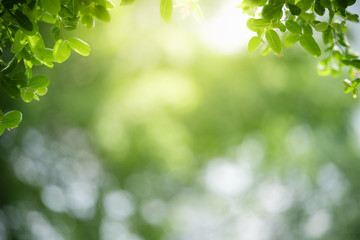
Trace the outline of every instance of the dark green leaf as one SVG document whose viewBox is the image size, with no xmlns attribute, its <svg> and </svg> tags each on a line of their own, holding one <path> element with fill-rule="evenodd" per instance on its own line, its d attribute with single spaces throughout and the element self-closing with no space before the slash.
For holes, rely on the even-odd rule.
<svg viewBox="0 0 360 240">
<path fill-rule="evenodd" d="M 0 85 L 3 89 L 9 96 L 13 98 L 17 98 L 20 96 L 20 92 L 15 81 L 14 81 L 5 75 L 1 73 L 0 74 Z"/>
<path fill-rule="evenodd" d="M 160 14 L 162 19 L 167 23 L 169 23 L 171 19 L 172 15 L 173 8 L 173 4 L 172 0 L 161 0 L 160 5 Z"/>
<path fill-rule="evenodd" d="M 299 40 L 300 40 L 300 43 L 303 47 L 306 50 L 311 54 L 316 57 L 319 57 L 321 55 L 321 51 L 318 45 L 312 36 L 308 35 L 302 35 Z"/>
<path fill-rule="evenodd" d="M 292 3 L 287 3 L 287 6 L 290 11 L 292 15 L 300 15 L 301 12 L 301 8 L 296 5 Z"/>
<path fill-rule="evenodd" d="M 281 51 L 281 44 L 280 39 L 277 33 L 273 30 L 269 30 L 265 32 L 265 37 L 270 46 L 273 50 L 275 52 L 279 54 Z"/>
<path fill-rule="evenodd" d="M 12 60 L 8 63 L 6 67 L 1 70 L 1 73 L 6 74 L 8 74 L 12 72 L 15 68 L 17 66 L 18 60 L 16 56 L 14 56 Z"/>
<path fill-rule="evenodd" d="M 16 20 L 20 26 L 22 28 L 28 31 L 32 31 L 33 29 L 33 25 L 27 16 L 20 11 L 21 10 L 16 10 L 14 15 L 13 13 L 12 15 Z"/>
<path fill-rule="evenodd" d="M 354 59 L 350 60 L 344 60 L 342 61 L 345 65 L 353 67 L 359 70 L 360 70 L 360 59 Z"/>
<path fill-rule="evenodd" d="M 18 72 L 13 76 L 12 81 L 14 81 L 17 85 L 21 85 L 19 86 L 24 87 L 28 85 L 28 80 L 27 75 L 23 72 Z"/>
<path fill-rule="evenodd" d="M 325 7 L 321 5 L 320 0 L 316 0 L 314 9 L 316 14 L 320 15 L 318 16 L 323 16 L 325 12 Z"/>
<path fill-rule="evenodd" d="M 330 0 L 320 0 L 321 5 L 326 8 L 331 9 L 332 7 Z"/>
<path fill-rule="evenodd" d="M 355 22 L 359 22 L 359 15 L 355 14 L 349 14 L 348 12 L 347 16 L 347 20 Z"/>
</svg>

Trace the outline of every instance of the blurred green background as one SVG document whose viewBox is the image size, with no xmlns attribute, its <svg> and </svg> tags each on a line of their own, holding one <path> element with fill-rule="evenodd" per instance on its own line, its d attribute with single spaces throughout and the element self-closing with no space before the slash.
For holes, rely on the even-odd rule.
<svg viewBox="0 0 360 240">
<path fill-rule="evenodd" d="M 51 82 L 48 94 L 39 101 L 27 104 L 10 100 L 1 92 L 1 108 L 5 111 L 16 108 L 23 112 L 23 121 L 19 128 L 6 133 L 0 139 L 0 239 L 73 240 L 91 239 L 114 240 L 203 240 L 360 239 L 360 110 L 358 101 L 343 93 L 341 79 L 316 75 L 316 60 L 300 48 L 287 49 L 282 56 L 261 56 L 259 52 L 249 55 L 246 50 L 246 43 L 250 37 L 240 10 L 226 4 L 213 1 L 203 5 L 204 22 L 200 25 L 191 16 L 183 19 L 176 8 L 174 21 L 167 25 L 160 20 L 157 1 L 140 1 L 133 6 L 114 10 L 110 24 L 98 23 L 93 32 L 82 28 L 75 33 L 92 46 L 92 53 L 88 58 L 73 54 L 70 60 L 51 69 L 38 68 L 36 74 L 46 74 Z M 48 25 L 42 27 L 44 34 L 49 34 Z"/>
</svg>

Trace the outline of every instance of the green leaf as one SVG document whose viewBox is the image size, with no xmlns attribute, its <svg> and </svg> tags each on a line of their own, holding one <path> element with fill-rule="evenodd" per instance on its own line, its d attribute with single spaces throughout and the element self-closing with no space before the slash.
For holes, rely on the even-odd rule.
<svg viewBox="0 0 360 240">
<path fill-rule="evenodd" d="M 265 37 L 270 46 L 273 50 L 275 52 L 279 54 L 281 51 L 281 44 L 280 39 L 277 33 L 273 30 L 269 30 L 265 32 Z"/>
<path fill-rule="evenodd" d="M 312 0 L 300 0 L 296 5 L 301 8 L 302 11 L 305 12 L 310 9 L 314 1 Z"/>
<path fill-rule="evenodd" d="M 286 28 L 291 32 L 296 34 L 300 34 L 301 32 L 301 28 L 299 24 L 292 20 L 287 20 L 285 24 Z"/>
<path fill-rule="evenodd" d="M 330 0 L 320 0 L 321 5 L 326 8 L 331 9 L 332 7 Z"/>
<path fill-rule="evenodd" d="M 171 19 L 172 15 L 173 8 L 173 4 L 172 0 L 161 0 L 160 7 L 160 14 L 162 19 L 167 23 L 169 23 Z"/>
<path fill-rule="evenodd" d="M 46 94 L 48 89 L 46 87 L 44 88 L 40 88 L 36 90 L 35 91 L 37 95 L 42 96 Z"/>
<path fill-rule="evenodd" d="M 20 91 L 17 86 L 16 82 L 11 79 L 7 76 L 1 73 L 0 74 L 0 85 L 3 89 L 10 97 L 14 98 L 18 98 L 20 95 Z"/>
<path fill-rule="evenodd" d="M 46 51 L 45 58 L 42 60 L 49 62 L 53 62 L 55 61 L 54 56 L 53 49 L 47 48 L 46 47 Z"/>
<path fill-rule="evenodd" d="M 120 6 L 124 6 L 133 4 L 135 1 L 136 0 L 122 0 L 120 4 Z"/>
<path fill-rule="evenodd" d="M 109 14 L 106 8 L 100 5 L 96 5 L 94 9 L 94 14 L 98 19 L 103 21 L 105 22 L 109 22 L 110 20 L 111 19 Z"/>
<path fill-rule="evenodd" d="M 280 19 L 282 15 L 282 10 L 283 4 L 281 3 L 279 4 L 271 4 L 265 5 L 262 10 L 262 16 L 263 18 L 268 20 L 275 19 Z"/>
<path fill-rule="evenodd" d="M 299 40 L 300 40 L 300 43 L 304 49 L 308 51 L 311 54 L 316 57 L 319 57 L 321 55 L 321 51 L 318 45 L 312 36 L 308 35 L 302 35 Z"/>
<path fill-rule="evenodd" d="M 319 32 L 323 32 L 327 30 L 329 26 L 330 25 L 326 22 L 321 22 L 315 25 L 315 30 Z"/>
<path fill-rule="evenodd" d="M 305 35 L 313 36 L 312 35 L 313 33 L 311 25 L 304 25 L 303 27 L 303 31 Z"/>
<path fill-rule="evenodd" d="M 355 100 L 358 96 L 358 90 L 355 88 L 354 87 L 352 94 L 352 95 Z"/>
<path fill-rule="evenodd" d="M 53 50 L 54 60 L 58 62 L 59 63 L 61 63 L 67 60 L 69 57 L 71 53 L 71 49 L 67 42 L 61 39 L 59 39 L 56 43 Z"/>
<path fill-rule="evenodd" d="M 359 15 L 357 14 L 349 14 L 348 12 L 347 16 L 347 20 L 354 22 L 359 22 Z"/>
<path fill-rule="evenodd" d="M 314 9 L 316 14 L 320 15 L 318 16 L 323 16 L 325 12 L 325 7 L 321 5 L 320 0 L 316 0 Z"/>
<path fill-rule="evenodd" d="M 81 23 L 86 26 L 86 27 L 90 29 L 94 27 L 95 23 L 95 22 L 92 16 L 89 15 L 85 15 L 81 17 Z"/>
<path fill-rule="evenodd" d="M 359 70 L 360 70 L 360 59 L 354 59 L 350 60 L 344 60 L 342 61 L 345 65 L 353 67 Z"/>
<path fill-rule="evenodd" d="M 285 37 L 283 41 L 283 45 L 287 48 L 294 44 L 295 43 L 299 40 L 299 36 L 300 35 L 291 33 L 289 34 Z"/>
<path fill-rule="evenodd" d="M 15 55 L 9 63 L 8 63 L 6 67 L 1 70 L 1 73 L 6 74 L 8 74 L 12 72 L 15 68 L 17 66 L 18 60 L 16 56 Z"/>
<path fill-rule="evenodd" d="M 46 76 L 39 75 L 30 79 L 27 88 L 34 89 L 34 90 L 46 87 L 49 85 L 49 81 Z"/>
<path fill-rule="evenodd" d="M 24 87 L 28 85 L 28 80 L 27 75 L 23 72 L 16 72 L 12 79 L 16 84 L 22 86 L 20 87 Z"/>
<path fill-rule="evenodd" d="M 300 15 L 301 12 L 301 8 L 296 5 L 292 3 L 287 3 L 287 6 L 290 11 L 292 15 Z"/>
<path fill-rule="evenodd" d="M 29 18 L 21 11 L 16 9 L 15 14 L 11 14 L 16 20 L 20 26 L 22 28 L 28 31 L 32 31 L 33 29 L 33 25 Z"/>
<path fill-rule="evenodd" d="M 22 115 L 21 112 L 14 110 L 13 111 L 7 112 L 4 116 L 0 121 L 0 124 L 2 127 L 11 129 L 16 127 L 20 124 L 22 119 Z"/>
<path fill-rule="evenodd" d="M 4 114 L 2 110 L 0 108 L 0 120 L 3 118 Z"/>
<path fill-rule="evenodd" d="M 249 30 L 253 31 L 254 32 L 260 32 L 264 31 L 265 28 L 269 26 L 270 22 L 271 21 L 263 19 L 259 19 L 249 18 L 246 24 Z"/>
<path fill-rule="evenodd" d="M 28 36 L 28 43 L 32 51 L 35 55 L 37 57 L 40 59 L 43 59 L 45 56 L 45 45 L 42 38 L 43 37 L 39 34 L 41 33 L 36 33 L 36 34 L 32 36 Z"/>
<path fill-rule="evenodd" d="M 71 48 L 72 49 L 78 53 L 84 56 L 88 56 L 90 53 L 91 49 L 89 45 L 85 42 L 82 40 L 78 38 L 69 38 L 67 41 L 68 44 Z"/>
<path fill-rule="evenodd" d="M 22 100 L 27 103 L 30 103 L 34 98 L 35 93 L 31 90 L 29 90 L 25 88 L 21 88 L 20 91 L 20 95 Z"/>
<path fill-rule="evenodd" d="M 251 53 L 255 51 L 262 41 L 262 38 L 256 36 L 252 38 L 251 38 L 248 44 L 248 49 L 249 53 Z"/>
<path fill-rule="evenodd" d="M 58 27 L 54 27 L 52 28 L 51 29 L 51 34 L 54 40 L 57 41 L 59 38 L 60 40 L 61 29 Z"/>
<path fill-rule="evenodd" d="M 58 14 L 61 8 L 61 5 L 60 0 L 41 0 L 41 4 L 44 9 L 48 12 L 54 15 Z"/>
<path fill-rule="evenodd" d="M 21 51 L 25 45 L 26 43 L 26 35 L 19 29 L 16 33 L 14 38 L 14 42 L 11 48 L 11 50 L 13 53 L 17 53 Z"/>
</svg>

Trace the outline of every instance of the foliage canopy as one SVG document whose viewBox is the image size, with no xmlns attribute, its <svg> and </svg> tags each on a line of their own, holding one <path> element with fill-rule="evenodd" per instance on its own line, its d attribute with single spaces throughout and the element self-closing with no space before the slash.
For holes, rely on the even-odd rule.
<svg viewBox="0 0 360 240">
<path fill-rule="evenodd" d="M 114 8 L 115 4 L 110 0 L 3 0 L 0 4 L 0 52 L 5 56 L 11 54 L 12 58 L 6 62 L 3 58 L 0 63 L 0 86 L 6 94 L 15 99 L 19 98 L 28 103 L 34 99 L 39 101 L 40 97 L 46 94 L 49 81 L 46 76 L 33 76 L 32 71 L 33 66 L 43 65 L 50 68 L 56 63 L 64 63 L 70 56 L 72 51 L 87 57 L 92 49 L 86 42 L 76 37 L 66 38 L 63 32 L 75 30 L 81 23 L 90 29 L 94 27 L 96 19 L 106 22 L 110 21 L 109 9 Z M 272 52 L 277 55 L 282 53 L 283 48 L 289 47 L 298 41 L 304 49 L 315 57 L 327 54 L 319 63 L 318 71 L 320 75 L 328 75 L 339 76 L 345 67 L 349 67 L 349 75 L 352 80 L 344 79 L 345 93 L 352 93 L 353 97 L 357 97 L 359 80 L 357 76 L 360 65 L 360 61 L 357 54 L 352 51 L 346 36 L 348 21 L 359 22 L 359 15 L 348 12 L 348 7 L 354 4 L 357 0 L 244 0 L 239 6 L 248 14 L 252 16 L 247 22 L 247 27 L 257 35 L 249 40 L 248 49 L 251 54 L 261 45 L 265 46 L 262 53 L 266 54 Z M 0 113 L 0 135 L 6 128 L 10 129 L 18 126 L 21 121 L 22 115 L 17 111 L 12 111 L 5 114 Z M 167 23 L 171 20 L 174 2 L 170 0 L 160 0 L 160 16 Z M 55 44 L 51 47 L 45 46 L 39 27 L 40 22 L 51 24 L 51 34 Z M 178 0 L 177 4 L 184 4 L 201 19 L 201 11 L 196 1 L 190 0 Z M 321 34 L 324 47 L 323 52 L 314 37 L 316 31 Z M 122 0 L 120 6 L 131 5 L 135 0 Z"/>
</svg>

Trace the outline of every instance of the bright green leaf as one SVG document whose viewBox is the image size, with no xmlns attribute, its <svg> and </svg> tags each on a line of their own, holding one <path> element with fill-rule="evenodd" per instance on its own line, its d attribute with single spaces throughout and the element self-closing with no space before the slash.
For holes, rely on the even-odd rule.
<svg viewBox="0 0 360 240">
<path fill-rule="evenodd" d="M 43 88 L 48 86 L 49 85 L 49 81 L 47 77 L 40 75 L 39 75 L 30 79 L 27 88 L 36 90 L 37 89 Z"/>
<path fill-rule="evenodd" d="M 29 90 L 25 88 L 21 88 L 20 91 L 21 98 L 24 102 L 29 103 L 33 100 L 35 94 L 34 93 L 32 90 Z"/>
<path fill-rule="evenodd" d="M 265 37 L 268 43 L 274 52 L 278 53 L 278 55 L 281 51 L 281 42 L 279 37 L 277 33 L 273 30 L 269 30 L 265 32 Z"/>
<path fill-rule="evenodd" d="M 37 95 L 42 96 L 44 96 L 47 92 L 49 90 L 45 87 L 46 88 L 40 88 L 35 91 Z"/>
<path fill-rule="evenodd" d="M 172 15 L 173 8 L 173 4 L 172 0 L 161 0 L 160 6 L 160 10 L 161 18 L 167 23 L 169 23 L 171 19 Z"/>
<path fill-rule="evenodd" d="M 291 32 L 296 34 L 300 34 L 301 32 L 301 28 L 299 24 L 292 20 L 287 20 L 285 24 L 286 28 Z"/>
<path fill-rule="evenodd" d="M 319 32 L 323 32 L 327 30 L 329 26 L 330 25 L 326 22 L 321 22 L 315 25 L 315 30 Z"/>
<path fill-rule="evenodd" d="M 255 51 L 262 41 L 262 38 L 256 36 L 252 38 L 251 38 L 248 44 L 248 49 L 249 53 L 251 53 Z"/>
<path fill-rule="evenodd" d="M 302 35 L 299 40 L 301 45 L 302 45 L 305 50 L 306 50 L 311 54 L 316 57 L 319 57 L 321 55 L 321 51 L 318 45 L 312 36 L 308 35 Z"/>
<path fill-rule="evenodd" d="M 16 33 L 14 38 L 14 42 L 11 48 L 11 50 L 13 53 L 17 53 L 21 51 L 25 45 L 26 43 L 26 35 L 19 29 Z"/>
<path fill-rule="evenodd" d="M 40 33 L 36 33 L 36 34 L 32 36 L 28 36 L 28 43 L 32 51 L 35 55 L 37 57 L 40 59 L 43 59 L 45 56 L 45 45 L 41 36 Z"/>
<path fill-rule="evenodd" d="M 90 53 L 91 49 L 89 45 L 85 42 L 78 38 L 69 38 L 67 41 L 68 44 L 71 48 L 72 49 L 78 53 L 84 56 L 88 56 Z"/>
<path fill-rule="evenodd" d="M 7 112 L 4 116 L 0 121 L 0 125 L 6 128 L 10 128 L 9 129 L 17 127 L 21 122 L 22 118 L 22 116 L 21 112 L 14 110 L 13 111 Z"/>
<path fill-rule="evenodd" d="M 56 43 L 53 50 L 54 60 L 58 62 L 59 63 L 61 63 L 67 60 L 69 57 L 71 53 L 71 49 L 67 42 L 61 39 L 59 39 Z"/>
</svg>

